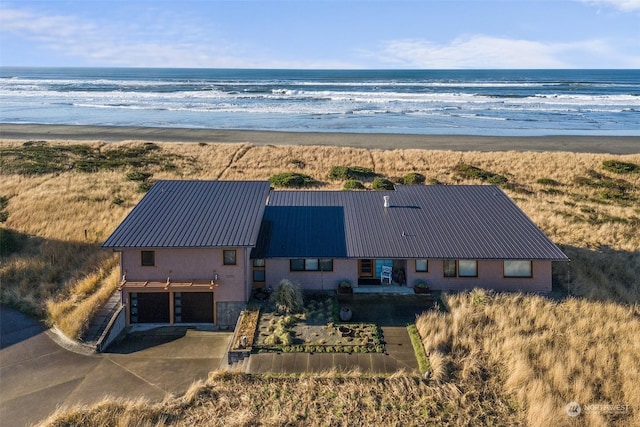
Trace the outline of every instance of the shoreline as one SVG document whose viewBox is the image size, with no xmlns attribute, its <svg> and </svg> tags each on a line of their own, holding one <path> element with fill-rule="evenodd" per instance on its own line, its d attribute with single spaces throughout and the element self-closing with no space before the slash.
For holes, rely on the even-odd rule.
<svg viewBox="0 0 640 427">
<path fill-rule="evenodd" d="M 171 142 L 176 143 L 248 143 L 259 145 L 337 146 L 386 150 L 397 149 L 409 149 L 494 152 L 507 151 L 517 151 L 603 153 L 623 155 L 640 153 L 640 136 L 537 136 L 525 137 L 458 135 L 385 134 L 375 133 L 301 132 L 243 130 L 115 126 L 71 125 L 11 124 L 1 123 L 0 128 L 0 139 L 9 140 L 52 140 L 116 142 L 127 141 Z"/>
</svg>

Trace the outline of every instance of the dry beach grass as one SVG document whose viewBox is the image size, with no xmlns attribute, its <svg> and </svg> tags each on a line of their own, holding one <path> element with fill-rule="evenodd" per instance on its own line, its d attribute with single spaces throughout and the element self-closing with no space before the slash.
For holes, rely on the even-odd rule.
<svg viewBox="0 0 640 427">
<path fill-rule="evenodd" d="M 323 146 L 312 147 L 211 143 L 159 144 L 127 143 L 81 143 L 112 160 L 117 153 L 142 148 L 150 160 L 142 166 L 130 163 L 91 164 L 90 171 L 80 171 L 77 167 L 39 173 L 15 170 L 25 141 L 2 141 L 0 196 L 6 198 L 4 229 L 11 229 L 22 246 L 19 252 L 2 258 L 0 280 L 2 301 L 22 306 L 57 324 L 71 336 L 80 336 L 85 321 L 117 284 L 116 258 L 98 247 L 141 197 L 140 181 L 130 180 L 127 174 L 136 170 L 154 174 L 150 179 L 268 179 L 272 174 L 289 171 L 307 174 L 320 183 L 314 188 L 339 190 L 343 183 L 326 178 L 331 167 L 339 165 L 368 167 L 392 180 L 414 171 L 425 175 L 428 182 L 478 184 L 483 180 L 460 172 L 459 165 L 469 165 L 508 179 L 501 186 L 544 232 L 565 250 L 572 263 L 557 266 L 553 274 L 558 286 L 571 291 L 572 298 L 557 300 L 535 295 L 497 294 L 479 291 L 445 296 L 449 314 L 426 314 L 417 322 L 431 365 L 431 376 L 425 381 L 401 373 L 389 379 L 331 373 L 318 377 L 254 377 L 227 374 L 214 376 L 206 383 L 196 384 L 186 396 L 162 403 L 104 402 L 89 409 L 62 411 L 48 421 L 52 425 L 265 425 L 382 425 L 441 424 L 462 425 L 625 425 L 640 424 L 639 357 L 640 303 L 640 173 L 616 173 L 602 166 L 608 159 L 640 165 L 640 156 L 557 152 L 461 152 L 402 149 L 389 150 Z M 575 420 L 566 416 L 563 409 L 572 399 L 583 404 L 628 404 L 627 413 L 589 412 Z M 65 164 L 80 164 L 77 150 L 65 156 Z M 48 142 L 45 147 L 66 147 L 80 143 Z"/>
</svg>

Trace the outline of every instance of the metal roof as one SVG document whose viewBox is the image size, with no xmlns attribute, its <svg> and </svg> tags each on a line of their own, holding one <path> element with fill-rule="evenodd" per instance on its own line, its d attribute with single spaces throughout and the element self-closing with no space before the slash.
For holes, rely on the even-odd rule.
<svg viewBox="0 0 640 427">
<path fill-rule="evenodd" d="M 164 180 L 156 182 L 150 190 L 111 235 L 102 246 L 109 248 L 213 247 L 233 247 L 256 246 L 261 221 L 270 189 L 269 183 L 262 181 L 176 181 Z"/>
<path fill-rule="evenodd" d="M 432 186 L 398 186 L 394 191 L 273 191 L 269 197 L 268 206 L 339 206 L 344 208 L 344 224 L 347 258 L 419 258 L 452 259 L 507 259 L 568 260 L 566 256 L 515 204 L 503 191 L 494 186 L 457 186 L 436 185 Z M 390 208 L 383 207 L 383 196 L 390 196 Z M 273 227 L 285 227 L 285 223 Z"/>
</svg>

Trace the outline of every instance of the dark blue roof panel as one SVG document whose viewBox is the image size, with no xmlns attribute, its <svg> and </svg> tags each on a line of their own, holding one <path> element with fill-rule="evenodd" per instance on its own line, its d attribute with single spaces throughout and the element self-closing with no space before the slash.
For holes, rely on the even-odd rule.
<svg viewBox="0 0 640 427">
<path fill-rule="evenodd" d="M 252 246 L 256 245 L 261 220 L 270 188 L 268 182 L 243 181 L 158 181 L 105 242 L 103 246 L 111 248 L 142 247 L 152 248 L 169 247 L 227 247 Z"/>
<path fill-rule="evenodd" d="M 262 231 L 258 245 L 252 254 L 252 258 L 293 258 L 298 257 L 331 258 L 345 258 L 347 254 L 345 236 L 343 208 L 338 206 L 268 206 L 265 210 Z"/>
</svg>

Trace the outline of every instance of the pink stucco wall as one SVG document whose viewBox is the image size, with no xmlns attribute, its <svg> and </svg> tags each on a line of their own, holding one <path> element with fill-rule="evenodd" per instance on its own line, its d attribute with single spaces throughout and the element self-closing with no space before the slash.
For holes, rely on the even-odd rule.
<svg viewBox="0 0 640 427">
<path fill-rule="evenodd" d="M 290 271 L 290 263 L 288 259 L 266 259 L 265 264 L 266 285 L 275 288 L 280 281 L 285 278 L 299 283 L 303 289 L 316 290 L 332 290 L 336 289 L 339 282 L 346 279 L 356 286 L 357 284 L 357 261 L 345 259 L 333 259 L 333 272 L 319 272 L 315 271 L 293 272 Z"/>
<path fill-rule="evenodd" d="M 477 287 L 491 289 L 499 291 L 551 292 L 552 282 L 551 261 L 532 261 L 532 278 L 503 278 L 503 262 L 499 260 L 493 261 L 478 261 L 478 277 L 472 278 L 445 278 L 443 274 L 443 262 L 439 260 L 429 260 L 428 266 L 429 272 L 415 272 L 415 264 L 414 260 L 408 260 L 406 274 L 408 286 L 412 286 L 419 280 L 426 280 L 433 290 L 463 290 Z"/>
<path fill-rule="evenodd" d="M 215 271 L 218 275 L 218 285 L 215 289 L 215 301 L 247 301 L 252 287 L 249 249 L 237 248 L 237 266 L 223 266 L 223 249 L 190 249 L 186 248 L 172 249 L 155 249 L 155 267 L 141 267 L 140 262 L 140 249 L 127 249 L 122 251 L 121 262 L 122 274 L 126 274 L 127 281 L 166 281 L 168 276 L 173 281 L 210 281 Z M 550 261 L 536 261 L 532 263 L 533 274 L 531 278 L 503 278 L 503 261 L 478 261 L 478 278 L 445 278 L 443 274 L 443 262 L 439 260 L 429 260 L 429 271 L 425 273 L 415 271 L 415 260 L 406 260 L 406 275 L 407 285 L 411 287 L 419 280 L 426 280 L 433 290 L 461 290 L 479 287 L 503 291 L 551 292 L 552 274 Z M 304 289 L 317 290 L 336 290 L 338 282 L 347 279 L 356 287 L 358 279 L 358 259 L 334 259 L 333 272 L 290 272 L 289 259 L 266 259 L 265 264 L 265 285 L 274 288 L 284 277 L 299 283 Z"/>
<path fill-rule="evenodd" d="M 149 267 L 141 266 L 141 249 L 126 249 L 121 252 L 121 270 L 127 281 L 166 281 L 168 276 L 174 282 L 189 281 L 210 281 L 214 274 L 218 274 L 218 285 L 215 289 L 216 301 L 247 301 L 251 284 L 248 279 L 246 266 L 249 258 L 249 250 L 244 248 L 235 248 L 237 262 L 236 266 L 223 265 L 223 249 L 215 248 L 161 248 L 155 249 L 155 266 Z"/>
<path fill-rule="evenodd" d="M 478 287 L 502 291 L 551 292 L 551 261 L 533 261 L 532 266 L 532 278 L 503 278 L 503 261 L 478 261 L 478 277 L 468 278 L 444 278 L 442 260 L 429 260 L 429 272 L 415 272 L 415 260 L 406 260 L 406 275 L 407 285 L 412 288 L 418 280 L 426 280 L 433 290 L 463 290 Z M 265 263 L 266 281 L 267 286 L 275 287 L 279 281 L 285 278 L 298 282 L 304 289 L 321 290 L 335 289 L 339 281 L 347 279 L 356 287 L 358 279 L 358 261 L 354 259 L 334 259 L 334 272 L 289 272 L 289 259 L 267 259 Z"/>
</svg>

